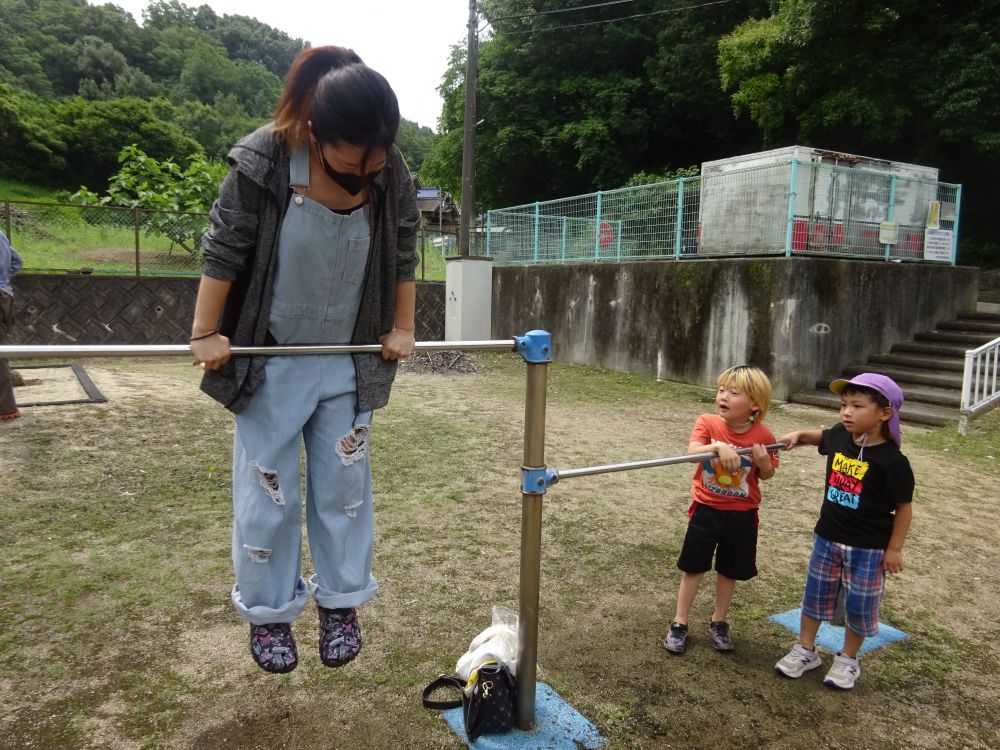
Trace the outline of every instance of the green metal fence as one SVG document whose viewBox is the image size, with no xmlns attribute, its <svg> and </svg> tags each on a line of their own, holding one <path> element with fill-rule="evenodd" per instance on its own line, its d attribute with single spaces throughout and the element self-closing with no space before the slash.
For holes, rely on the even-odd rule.
<svg viewBox="0 0 1000 750">
<path fill-rule="evenodd" d="M 962 186 L 888 172 L 836 166 L 793 159 L 783 163 L 704 174 L 700 176 L 488 211 L 485 231 L 486 253 L 498 264 L 569 263 L 669 258 L 793 254 L 955 263 Z"/>
</svg>

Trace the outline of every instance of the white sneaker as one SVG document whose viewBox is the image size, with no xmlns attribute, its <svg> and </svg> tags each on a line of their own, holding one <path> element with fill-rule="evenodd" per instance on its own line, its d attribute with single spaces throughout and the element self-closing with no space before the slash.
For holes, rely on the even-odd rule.
<svg viewBox="0 0 1000 750">
<path fill-rule="evenodd" d="M 807 671 L 821 666 L 822 660 L 816 650 L 811 651 L 796 643 L 791 651 L 775 664 L 775 672 L 790 678 L 799 678 Z"/>
<path fill-rule="evenodd" d="M 861 670 L 857 660 L 837 653 L 834 658 L 833 664 L 824 679 L 824 684 L 830 687 L 842 690 L 852 690 L 856 681 L 860 675 Z"/>
</svg>

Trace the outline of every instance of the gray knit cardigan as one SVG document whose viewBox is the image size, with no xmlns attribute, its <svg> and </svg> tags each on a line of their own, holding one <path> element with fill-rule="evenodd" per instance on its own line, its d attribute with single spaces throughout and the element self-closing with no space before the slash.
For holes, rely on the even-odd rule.
<svg viewBox="0 0 1000 750">
<path fill-rule="evenodd" d="M 210 226 L 201 239 L 204 252 L 203 274 L 232 283 L 219 328 L 235 345 L 265 345 L 268 341 L 268 323 L 273 292 L 280 227 L 291 196 L 288 143 L 267 125 L 240 140 L 226 155 L 231 169 L 220 186 L 219 195 L 210 212 Z M 373 229 L 360 308 L 351 343 L 377 343 L 379 336 L 393 329 L 396 282 L 413 280 L 418 259 L 414 243 L 420 218 L 410 174 L 398 149 L 394 147 L 384 170 L 376 178 L 370 197 Z M 201 389 L 237 414 L 264 380 L 266 357 L 235 357 L 219 370 L 205 372 Z M 386 405 L 396 370 L 396 361 L 383 360 L 379 354 L 354 354 L 357 377 L 357 414 Z"/>
</svg>

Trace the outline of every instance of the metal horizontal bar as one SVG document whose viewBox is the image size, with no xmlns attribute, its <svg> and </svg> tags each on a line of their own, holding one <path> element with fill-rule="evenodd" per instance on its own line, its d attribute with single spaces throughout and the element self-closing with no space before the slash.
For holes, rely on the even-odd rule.
<svg viewBox="0 0 1000 750">
<path fill-rule="evenodd" d="M 0 345 L 0 358 L 62 358 L 144 356 L 191 356 L 191 347 L 187 344 L 175 345 Z M 232 356 L 275 355 L 340 354 L 350 353 L 381 352 L 382 344 L 349 345 L 243 346 L 233 346 L 231 350 Z M 431 342 L 416 342 L 414 351 L 466 351 L 479 350 L 512 351 L 516 350 L 516 340 L 512 338 L 497 340 Z"/>
<path fill-rule="evenodd" d="M 717 453 L 713 451 L 700 453 L 615 464 L 602 465 L 562 471 L 556 471 L 554 481 L 570 478 L 661 466 L 702 461 L 717 457 Z M 774 443 L 764 446 L 769 451 L 786 449 L 786 445 L 782 443 Z M 736 453 L 743 455 L 751 453 L 753 448 L 735 448 Z"/>
</svg>

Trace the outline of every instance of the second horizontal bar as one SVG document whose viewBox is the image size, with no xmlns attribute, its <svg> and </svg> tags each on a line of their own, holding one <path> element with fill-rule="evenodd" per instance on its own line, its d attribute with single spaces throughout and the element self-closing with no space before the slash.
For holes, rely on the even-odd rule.
<svg viewBox="0 0 1000 750">
<path fill-rule="evenodd" d="M 712 451 L 700 453 L 615 464 L 602 465 L 562 471 L 556 470 L 554 477 L 554 482 L 564 479 L 638 469 L 702 461 L 717 457 L 717 453 Z M 774 443 L 764 446 L 769 451 L 787 449 L 784 443 Z M 753 448 L 735 448 L 736 453 L 743 455 L 750 453 Z"/>
</svg>

